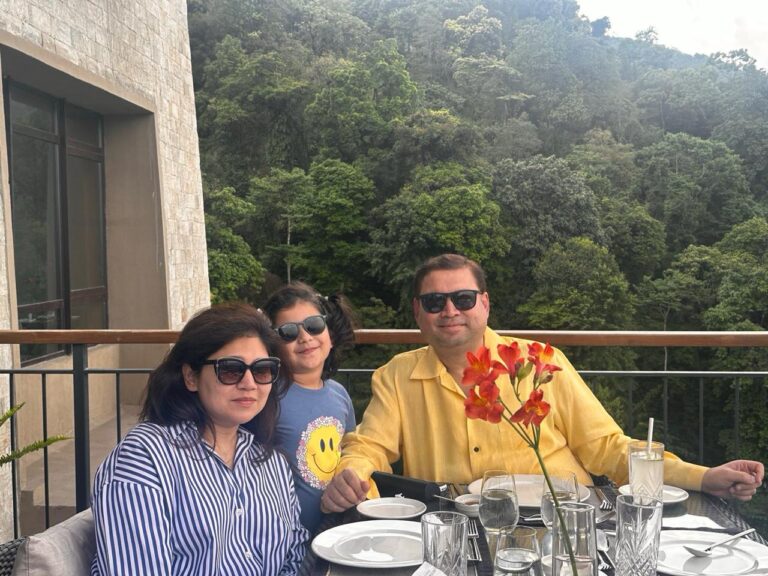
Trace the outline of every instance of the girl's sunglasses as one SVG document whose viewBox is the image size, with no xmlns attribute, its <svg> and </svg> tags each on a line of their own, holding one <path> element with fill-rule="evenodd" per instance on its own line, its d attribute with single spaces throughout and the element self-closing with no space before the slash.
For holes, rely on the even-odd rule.
<svg viewBox="0 0 768 576">
<path fill-rule="evenodd" d="M 275 329 L 276 333 L 286 342 L 292 342 L 298 338 L 300 326 L 310 335 L 315 336 L 321 334 L 327 327 L 325 315 L 314 315 L 306 318 L 301 322 L 290 322 L 283 324 Z"/>
<path fill-rule="evenodd" d="M 214 360 L 207 360 L 200 363 L 203 365 L 213 365 L 217 377 L 220 383 L 226 385 L 234 385 L 240 383 L 244 376 L 246 371 L 249 369 L 256 384 L 265 385 L 272 384 L 277 380 L 280 368 L 280 360 L 275 357 L 269 357 L 257 359 L 249 365 L 237 358 L 226 357 Z"/>
<path fill-rule="evenodd" d="M 476 304 L 477 296 L 480 292 L 479 290 L 467 289 L 446 293 L 436 292 L 423 294 L 418 297 L 422 307 L 426 312 L 434 314 L 441 312 L 444 309 L 449 298 L 457 310 L 462 311 L 466 311 L 474 308 Z"/>
</svg>

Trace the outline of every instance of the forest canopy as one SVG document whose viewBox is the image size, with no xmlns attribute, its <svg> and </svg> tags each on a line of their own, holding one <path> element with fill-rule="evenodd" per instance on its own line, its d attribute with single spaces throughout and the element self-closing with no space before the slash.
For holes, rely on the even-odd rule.
<svg viewBox="0 0 768 576">
<path fill-rule="evenodd" d="M 651 28 L 631 39 L 610 37 L 610 20 L 587 21 L 572 0 L 188 0 L 189 22 L 205 199 L 211 285 L 213 300 L 245 299 L 260 305 L 266 293 L 289 279 L 303 279 L 324 293 L 343 291 L 354 302 L 366 327 L 410 327 L 410 281 L 413 268 L 425 258 L 446 251 L 463 253 L 480 262 L 489 274 L 493 327 L 522 329 L 765 330 L 768 301 L 768 76 L 745 51 L 692 56 L 659 45 Z M 761 370 L 766 366 L 766 350 L 630 350 L 600 349 L 568 351 L 579 369 Z M 741 415 L 742 458 L 768 454 L 766 385 L 745 380 L 740 393 L 751 398 Z M 735 450 L 729 385 L 710 387 L 714 414 L 707 416 L 708 456 L 720 460 Z M 651 413 L 658 408 L 660 388 L 644 385 L 634 393 L 635 412 Z M 616 391 L 596 381 L 596 391 L 620 421 L 623 399 Z M 688 419 L 690 389 L 669 387 L 670 406 Z M 685 427 L 669 434 L 686 435 Z"/>
</svg>

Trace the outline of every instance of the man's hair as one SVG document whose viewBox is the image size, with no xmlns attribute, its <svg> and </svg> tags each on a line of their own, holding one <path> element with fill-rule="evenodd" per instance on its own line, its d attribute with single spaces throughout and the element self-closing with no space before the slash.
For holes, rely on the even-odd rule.
<svg viewBox="0 0 768 576">
<path fill-rule="evenodd" d="M 454 254 L 443 254 L 428 259 L 416 270 L 413 283 L 413 293 L 414 297 L 419 297 L 423 281 L 426 276 L 432 272 L 440 270 L 456 270 L 465 268 L 469 269 L 475 278 L 478 288 L 482 293 L 487 291 L 485 272 L 478 263 L 462 255 Z"/>
</svg>

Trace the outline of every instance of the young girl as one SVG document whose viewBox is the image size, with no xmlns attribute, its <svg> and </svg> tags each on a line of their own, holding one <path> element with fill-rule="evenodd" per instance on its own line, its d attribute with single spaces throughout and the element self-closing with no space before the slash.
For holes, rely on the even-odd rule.
<svg viewBox="0 0 768 576">
<path fill-rule="evenodd" d="M 340 294 L 324 299 L 311 286 L 298 282 L 280 288 L 270 296 L 263 309 L 282 341 L 283 356 L 295 380 L 280 403 L 280 415 L 276 427 L 275 444 L 292 462 L 296 490 L 301 506 L 301 522 L 313 533 L 323 518 L 320 508 L 320 499 L 324 489 L 333 477 L 340 458 L 340 443 L 344 433 L 353 430 L 356 424 L 350 397 L 342 385 L 330 378 L 338 369 L 340 352 L 354 343 L 354 336 L 351 309 Z"/>
<path fill-rule="evenodd" d="M 221 305 L 204 310 L 189 321 L 165 359 L 150 376 L 140 424 L 133 428 L 100 466 L 94 481 L 93 506 L 98 551 L 92 565 L 92 576 L 136 574 L 159 576 L 210 576 L 222 574 L 287 575 L 296 574 L 303 559 L 309 534 L 300 523 L 298 504 L 288 463 L 273 448 L 272 441 L 280 393 L 285 384 L 281 376 L 278 340 L 265 316 L 247 305 Z"/>
</svg>

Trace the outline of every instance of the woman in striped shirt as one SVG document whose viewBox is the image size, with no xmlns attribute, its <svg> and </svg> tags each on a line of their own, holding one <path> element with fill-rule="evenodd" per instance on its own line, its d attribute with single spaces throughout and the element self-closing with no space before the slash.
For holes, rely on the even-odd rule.
<svg viewBox="0 0 768 576">
<path fill-rule="evenodd" d="M 94 480 L 93 507 L 97 536 L 97 551 L 91 575 L 232 575 L 295 575 L 305 554 L 308 532 L 301 526 L 290 466 L 271 446 L 281 391 L 288 379 L 280 376 L 279 343 L 265 316 L 248 305 L 221 305 L 204 310 L 189 321 L 166 358 L 150 376 L 140 424 L 133 428 L 101 465 Z M 256 436 L 241 426 L 248 423 Z"/>
</svg>

